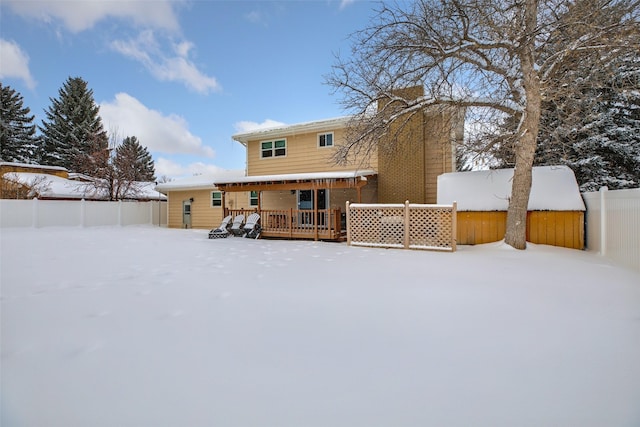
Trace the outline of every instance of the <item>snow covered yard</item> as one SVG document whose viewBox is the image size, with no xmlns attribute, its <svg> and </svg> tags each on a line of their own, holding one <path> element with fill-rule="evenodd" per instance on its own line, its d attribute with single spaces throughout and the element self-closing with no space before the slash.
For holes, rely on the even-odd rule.
<svg viewBox="0 0 640 427">
<path fill-rule="evenodd" d="M 255 240 L 235 238 L 208 240 L 204 230 L 171 230 L 150 227 L 1 229 L 1 426 L 394 426 L 640 426 L 640 275 L 614 267 L 596 255 L 573 250 L 533 245 L 524 253 L 499 244 L 462 248 L 453 253 L 358 248 L 336 243 Z"/>
</svg>

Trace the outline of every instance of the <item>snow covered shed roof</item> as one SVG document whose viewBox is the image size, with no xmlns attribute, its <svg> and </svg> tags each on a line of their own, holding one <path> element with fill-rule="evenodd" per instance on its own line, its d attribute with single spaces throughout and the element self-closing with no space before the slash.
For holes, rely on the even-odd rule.
<svg viewBox="0 0 640 427">
<path fill-rule="evenodd" d="M 54 199 L 70 199 L 103 200 L 107 198 L 103 189 L 95 186 L 93 181 L 83 181 L 66 179 L 55 175 L 24 172 L 15 172 L 13 173 L 4 173 L 3 178 L 13 182 L 34 188 L 37 193 L 39 198 Z M 148 182 L 135 182 L 135 196 L 131 199 L 148 200 L 166 200 L 166 196 L 160 195 L 153 188 L 154 183 Z"/>
<path fill-rule="evenodd" d="M 2 176 L 10 181 L 30 187 L 34 188 L 40 198 L 69 199 L 92 199 L 101 198 L 95 186 L 89 185 L 85 182 L 69 180 L 55 175 L 25 172 L 16 172 L 12 173 L 7 173 Z"/>
<path fill-rule="evenodd" d="M 459 211 L 506 211 L 511 193 L 513 169 L 499 169 L 493 170 L 449 173 L 439 175 L 437 183 L 437 204 L 450 204 L 455 201 Z M 568 166 L 542 166 L 533 168 L 532 185 L 528 210 L 584 211 L 585 207 L 573 172 Z"/>
<path fill-rule="evenodd" d="M 0 166 L 8 167 L 12 167 L 22 169 L 34 169 L 41 170 L 60 171 L 67 172 L 67 169 L 63 167 L 34 164 L 29 164 L 13 162 L 0 162 Z"/>
</svg>

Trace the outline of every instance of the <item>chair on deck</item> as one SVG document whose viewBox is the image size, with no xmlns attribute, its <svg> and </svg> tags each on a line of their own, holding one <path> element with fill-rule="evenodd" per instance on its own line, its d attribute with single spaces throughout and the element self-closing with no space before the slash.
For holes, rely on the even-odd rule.
<svg viewBox="0 0 640 427">
<path fill-rule="evenodd" d="M 239 214 L 234 218 L 233 223 L 229 230 L 234 236 L 240 236 L 245 233 L 244 232 L 243 225 L 245 217 L 243 214 Z"/>
<path fill-rule="evenodd" d="M 219 227 L 211 230 L 209 233 L 209 239 L 220 238 L 224 238 L 228 237 L 229 233 L 228 228 L 231 221 L 232 216 L 228 214 L 222 221 Z"/>
<path fill-rule="evenodd" d="M 260 213 L 252 213 L 247 219 L 246 223 L 243 228 L 244 233 L 246 238 L 252 238 L 257 239 L 260 235 L 261 231 L 261 227 L 259 223 L 260 221 Z"/>
</svg>

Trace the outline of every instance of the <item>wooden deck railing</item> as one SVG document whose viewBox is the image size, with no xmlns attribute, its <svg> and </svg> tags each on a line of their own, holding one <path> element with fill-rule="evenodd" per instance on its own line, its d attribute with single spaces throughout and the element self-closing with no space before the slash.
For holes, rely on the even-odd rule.
<svg viewBox="0 0 640 427">
<path fill-rule="evenodd" d="M 267 237 L 276 237 L 293 239 L 338 240 L 346 234 L 342 232 L 341 209 L 310 210 L 286 209 L 284 210 L 262 210 L 258 211 L 261 218 L 260 223 L 262 230 L 262 236 Z M 229 210 L 228 214 L 235 216 L 242 213 L 247 216 L 255 211 L 249 210 Z"/>
</svg>

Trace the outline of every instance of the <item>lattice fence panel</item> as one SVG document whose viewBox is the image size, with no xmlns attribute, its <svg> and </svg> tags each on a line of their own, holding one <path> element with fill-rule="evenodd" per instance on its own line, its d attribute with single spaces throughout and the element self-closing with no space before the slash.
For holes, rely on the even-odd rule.
<svg viewBox="0 0 640 427">
<path fill-rule="evenodd" d="M 455 251 L 455 206 L 434 205 L 402 204 L 347 204 L 347 237 L 349 245 L 379 247 L 444 250 Z"/>
<path fill-rule="evenodd" d="M 392 247 L 404 247 L 404 205 L 400 204 L 374 205 L 365 205 L 361 204 L 354 208 L 354 205 L 350 205 L 348 227 L 348 231 L 351 240 L 351 244 L 365 246 Z"/>
<path fill-rule="evenodd" d="M 433 249 L 452 250 L 454 241 L 454 212 L 451 206 L 425 205 L 409 205 L 409 247 L 416 249 Z"/>
</svg>

